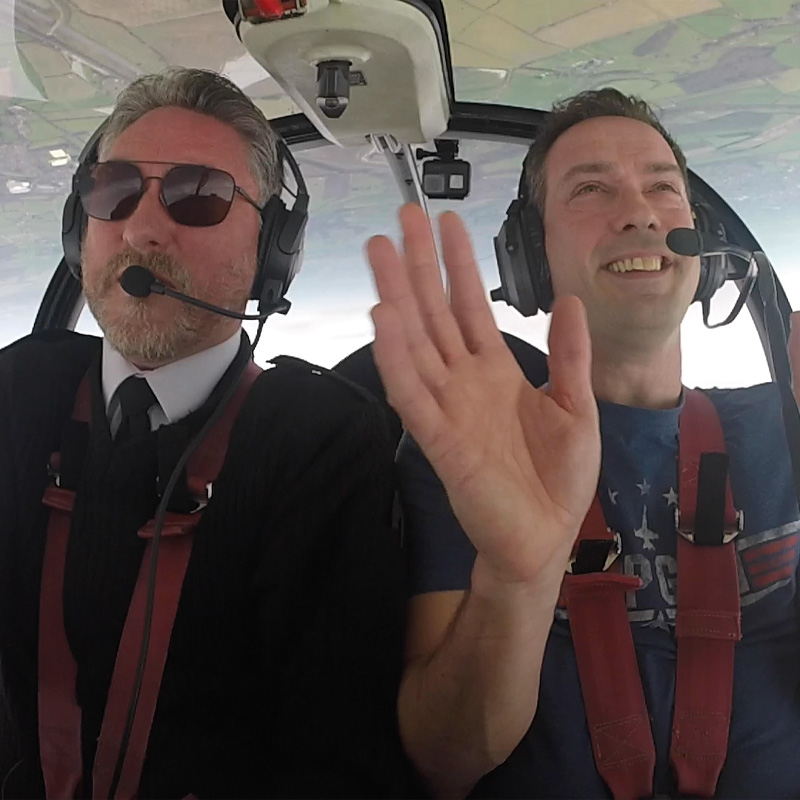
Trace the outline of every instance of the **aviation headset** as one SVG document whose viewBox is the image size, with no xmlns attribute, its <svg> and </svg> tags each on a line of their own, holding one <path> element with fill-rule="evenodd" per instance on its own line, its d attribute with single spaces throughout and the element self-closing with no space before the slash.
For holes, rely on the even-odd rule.
<svg viewBox="0 0 800 800">
<path fill-rule="evenodd" d="M 523 164 L 517 196 L 508 207 L 506 217 L 494 241 L 495 253 L 502 285 L 491 292 L 491 300 L 503 300 L 525 316 L 534 316 L 538 311 L 547 312 L 551 310 L 554 298 L 549 266 L 546 255 L 543 221 L 538 209 L 530 197 Z M 707 303 L 728 277 L 735 274 L 736 267 L 728 262 L 731 257 L 727 255 L 702 256 L 699 283 L 693 300 Z M 691 207 L 696 230 L 714 234 L 717 238 L 727 241 L 727 236 L 723 226 L 709 206 L 693 200 Z"/>
<path fill-rule="evenodd" d="M 297 190 L 293 205 L 289 210 L 279 195 L 272 195 L 260 211 L 261 223 L 257 252 L 256 271 L 250 294 L 250 300 L 257 300 L 260 314 L 283 299 L 302 262 L 303 236 L 308 216 L 309 198 L 305 182 L 298 165 L 284 141 L 278 136 L 277 148 L 281 174 L 287 165 L 296 180 Z M 108 123 L 106 119 L 90 138 L 80 154 L 78 168 L 72 178 L 72 190 L 65 203 L 62 220 L 62 242 L 66 262 L 74 277 L 81 280 L 81 245 L 88 219 L 80 200 L 78 177 L 82 171 L 97 163 L 99 142 Z"/>
</svg>

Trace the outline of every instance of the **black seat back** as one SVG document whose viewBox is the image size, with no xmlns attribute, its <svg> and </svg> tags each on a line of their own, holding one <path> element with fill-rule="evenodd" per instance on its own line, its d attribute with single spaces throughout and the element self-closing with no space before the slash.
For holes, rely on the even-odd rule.
<svg viewBox="0 0 800 800">
<path fill-rule="evenodd" d="M 332 369 L 367 390 L 384 403 L 395 440 L 399 442 L 402 431 L 402 425 L 397 414 L 386 402 L 386 393 L 375 362 L 370 342 L 347 356 L 335 365 Z M 546 354 L 527 342 L 509 333 L 502 333 L 507 345 L 531 383 L 535 386 L 540 386 L 546 382 L 548 377 Z"/>
</svg>

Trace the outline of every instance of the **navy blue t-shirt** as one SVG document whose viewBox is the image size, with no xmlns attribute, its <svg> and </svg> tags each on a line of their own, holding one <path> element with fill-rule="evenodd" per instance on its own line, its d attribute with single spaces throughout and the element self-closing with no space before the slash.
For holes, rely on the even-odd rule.
<svg viewBox="0 0 800 800">
<path fill-rule="evenodd" d="M 717 788 L 717 798 L 800 797 L 800 636 L 795 589 L 800 537 L 800 524 L 778 394 L 773 384 L 742 389 L 709 391 L 724 429 L 735 506 L 744 512 L 744 529 L 736 541 L 744 638 L 736 645 L 733 707 L 727 759 Z M 676 538 L 674 511 L 677 502 L 676 463 L 680 407 L 662 411 L 599 403 L 603 449 L 599 494 L 608 525 L 621 534 L 623 570 L 642 579 L 642 589 L 628 594 L 627 605 L 657 753 L 655 794 L 677 795 L 669 760 L 675 676 Z M 544 658 L 537 711 L 529 731 L 507 761 L 479 782 L 473 797 L 597 798 L 610 796 L 595 767 L 572 643 L 565 610 L 557 607 Z M 475 551 L 452 513 L 442 486 L 413 440 L 405 440 L 399 454 L 401 484 L 411 551 L 413 593 L 468 589 Z"/>
</svg>

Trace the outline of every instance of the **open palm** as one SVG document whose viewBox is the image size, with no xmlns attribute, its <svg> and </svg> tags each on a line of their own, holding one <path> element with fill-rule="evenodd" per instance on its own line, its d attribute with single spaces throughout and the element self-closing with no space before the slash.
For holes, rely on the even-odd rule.
<svg viewBox="0 0 800 800">
<path fill-rule="evenodd" d="M 367 252 L 381 302 L 372 310 L 375 327 L 375 358 L 391 403 L 443 482 L 456 517 L 482 557 L 503 580 L 524 581 L 533 578 L 553 559 L 569 551 L 597 487 L 600 451 L 597 411 L 590 380 L 590 345 L 583 306 L 576 297 L 560 298 L 555 304 L 550 332 L 550 385 L 538 390 L 528 382 L 504 342 L 491 314 L 467 233 L 456 214 L 443 214 L 440 224 L 443 255 L 451 286 L 451 299 L 448 304 L 441 281 L 433 238 L 426 215 L 419 206 L 406 205 L 399 214 L 404 236 L 402 255 L 384 236 L 371 239 Z"/>
</svg>

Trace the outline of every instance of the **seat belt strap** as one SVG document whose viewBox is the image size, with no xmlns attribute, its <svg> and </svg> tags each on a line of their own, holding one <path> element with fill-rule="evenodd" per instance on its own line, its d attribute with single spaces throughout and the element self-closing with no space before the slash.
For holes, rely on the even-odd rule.
<svg viewBox="0 0 800 800">
<path fill-rule="evenodd" d="M 596 768 L 615 798 L 638 798 L 651 796 L 656 755 L 626 607 L 626 593 L 641 588 L 641 579 L 609 571 L 621 550 L 621 540 L 607 526 L 599 501 L 596 495 L 582 526 L 562 588 L 567 610 Z"/>
<path fill-rule="evenodd" d="M 200 515 L 172 515 L 173 519 L 165 520 L 158 555 L 152 623 L 147 656 L 139 697 L 115 794 L 116 798 L 134 798 L 137 792 L 158 695 L 182 587 L 192 548 L 192 533 Z M 93 772 L 93 797 L 99 800 L 110 797 L 127 723 L 127 715 L 135 685 L 143 638 L 152 551 L 153 525 L 149 524 L 138 533 L 149 537 L 133 593 L 118 650 L 96 753 Z"/>
<path fill-rule="evenodd" d="M 638 798 L 651 796 L 656 758 L 648 713 L 643 693 L 625 601 L 626 592 L 634 591 L 641 586 L 640 578 L 607 572 L 600 573 L 595 572 L 581 575 L 567 574 L 565 578 L 567 608 L 595 761 L 598 771 L 615 798 Z"/>
<path fill-rule="evenodd" d="M 138 701 L 115 794 L 115 798 L 134 798 L 138 788 L 170 641 L 192 543 L 191 532 L 198 523 L 224 460 L 232 426 L 260 369 L 250 362 L 223 414 L 187 462 L 187 481 L 190 490 L 202 499 L 195 514 L 166 514 L 159 550 L 149 646 Z M 74 491 L 62 490 L 57 486 L 48 486 L 43 502 L 51 508 L 43 567 L 40 615 L 40 638 L 49 637 L 50 647 L 39 650 L 40 695 L 39 722 L 40 743 L 47 798 L 74 798 L 82 776 L 81 739 L 81 712 L 75 697 L 76 665 L 65 633 L 63 615 L 63 578 Z M 142 642 L 154 527 L 152 519 L 138 533 L 148 540 L 120 642 L 96 754 L 93 775 L 93 797 L 109 798 L 121 750 Z M 88 375 L 80 384 L 72 419 L 88 423 L 91 418 Z M 60 455 L 56 452 L 50 462 L 57 469 Z M 46 692 L 42 691 L 42 673 L 47 677 Z"/>
<path fill-rule="evenodd" d="M 63 618 L 63 591 L 64 569 L 72 508 L 74 503 L 74 492 L 49 485 L 42 501 L 51 508 L 43 562 L 43 576 L 40 591 L 40 617 L 38 641 L 38 721 L 40 754 L 47 798 L 73 798 L 79 790 L 83 771 L 81 749 L 81 712 L 75 696 L 77 671 L 74 659 L 63 657 L 69 649 L 63 624 L 58 624 L 58 620 Z"/>
<path fill-rule="evenodd" d="M 60 485 L 61 457 L 57 452 L 51 457 L 50 470 L 53 481 L 46 487 L 42 502 L 50 509 L 43 561 L 43 571 L 40 592 L 40 613 L 38 637 L 38 722 L 40 755 L 47 798 L 73 798 L 80 790 L 83 771 L 81 743 L 81 711 L 76 698 L 77 668 L 69 647 L 63 623 L 63 588 L 68 539 L 75 492 Z M 78 388 L 72 418 L 76 422 L 90 424 L 90 382 L 84 378 Z"/>
<path fill-rule="evenodd" d="M 740 518 L 733 505 L 728 474 L 723 432 L 712 401 L 701 391 L 689 391 L 682 415 L 679 454 L 679 503 L 677 557 L 678 573 L 676 629 L 677 647 L 676 690 L 670 756 L 681 794 L 712 798 L 727 754 L 732 701 L 735 643 L 741 639 L 739 583 L 733 539 L 739 531 Z"/>
<path fill-rule="evenodd" d="M 715 408 L 705 394 L 686 389 L 686 403 L 680 419 L 679 460 L 680 515 L 678 545 L 679 582 L 676 633 L 678 640 L 677 684 L 671 756 L 681 792 L 712 796 L 727 750 L 733 676 L 733 643 L 740 637 L 738 577 L 732 540 L 740 520 L 733 507 L 726 467 L 716 456 L 725 452 L 724 439 Z M 640 579 L 609 572 L 620 549 L 618 538 L 608 529 L 596 495 L 579 534 L 563 587 L 596 767 L 615 798 L 651 797 L 656 754 L 623 595 L 640 587 Z M 715 508 L 714 499 L 723 498 L 724 508 Z M 704 741 L 714 723 L 712 739 Z"/>
</svg>

